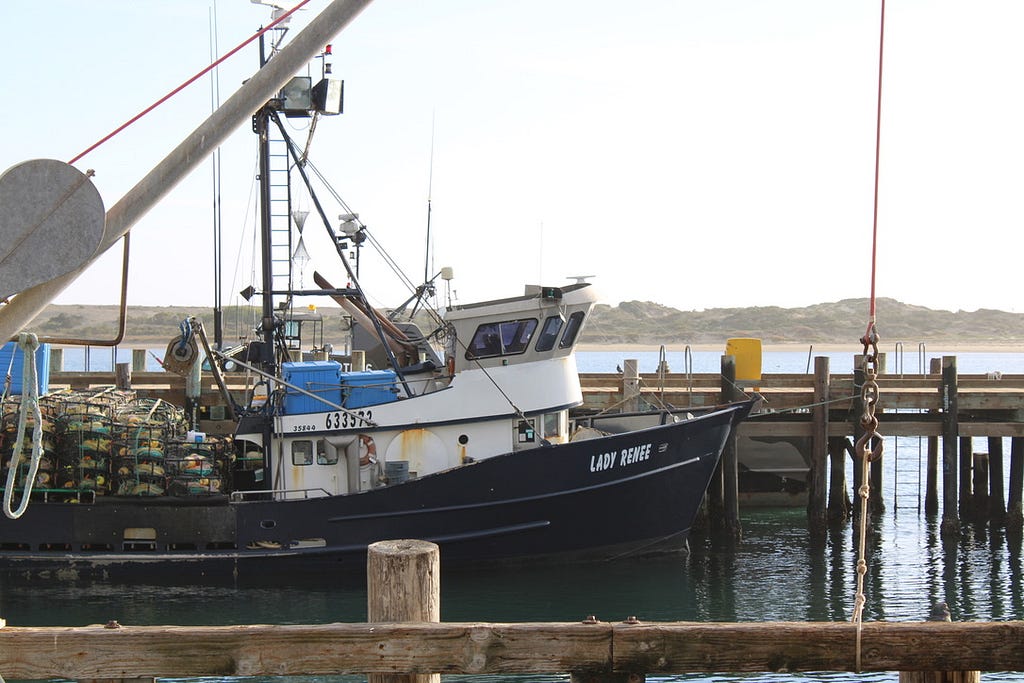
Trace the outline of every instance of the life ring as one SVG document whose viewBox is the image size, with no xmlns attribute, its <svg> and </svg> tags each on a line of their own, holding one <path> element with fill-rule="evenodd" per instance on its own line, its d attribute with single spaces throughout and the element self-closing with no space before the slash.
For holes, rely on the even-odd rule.
<svg viewBox="0 0 1024 683">
<path fill-rule="evenodd" d="M 361 467 L 377 461 L 375 444 L 373 438 L 364 434 L 359 434 L 360 446 L 361 444 L 359 463 Z"/>
</svg>

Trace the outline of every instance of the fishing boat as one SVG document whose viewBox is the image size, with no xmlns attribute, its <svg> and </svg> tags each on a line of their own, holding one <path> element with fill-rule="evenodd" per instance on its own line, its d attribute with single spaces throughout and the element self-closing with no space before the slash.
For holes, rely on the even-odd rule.
<svg viewBox="0 0 1024 683">
<path fill-rule="evenodd" d="M 9 574 L 107 577 L 264 576 L 270 573 L 363 571 L 367 545 L 385 539 L 412 538 L 438 542 L 446 566 L 494 562 L 590 561 L 682 550 L 725 445 L 752 405 L 746 401 L 688 414 L 663 413 L 657 424 L 613 433 L 572 423 L 568 412 L 583 401 L 573 353 L 597 299 L 592 283 L 576 282 L 562 286 L 525 286 L 515 296 L 472 304 L 448 302 L 428 329 L 371 307 L 345 250 L 366 229 L 352 213 L 343 220 L 353 229 L 336 234 L 318 197 L 310 197 L 349 277 L 342 288 L 317 275 L 315 290 L 295 289 L 289 259 L 274 259 L 275 250 L 295 248 L 290 209 L 272 210 L 273 142 L 283 142 L 294 172 L 310 187 L 303 150 L 290 139 L 280 117 L 325 112 L 324 96 L 341 89 L 328 82 L 313 86 L 285 75 L 261 85 L 270 92 L 251 115 L 261 149 L 263 281 L 247 293 L 262 300 L 258 337 L 237 355 L 220 351 L 194 318 L 169 345 L 166 361 L 190 373 L 205 359 L 219 382 L 228 365 L 245 368 L 258 382 L 243 400 L 225 389 L 224 398 L 236 428 L 228 438 L 203 434 L 185 413 L 163 404 L 140 402 L 129 393 L 104 389 L 99 396 L 57 395 L 9 402 L 19 408 L 6 425 L 9 451 L 4 507 L 20 496 L 22 509 L 0 519 L 0 570 Z M 314 316 L 297 315 L 303 297 L 328 297 L 349 322 L 352 338 L 331 349 L 324 342 L 302 349 L 302 327 L 321 323 L 325 306 Z M 446 268 L 417 289 L 415 310 L 436 279 L 452 277 Z M 40 297 L 46 282 L 11 299 L 14 312 L 22 296 Z M 106 214 L 107 233 L 113 219 L 129 225 L 117 205 Z M 285 61 L 284 52 L 268 60 L 260 73 Z M 23 365 L 34 366 L 26 345 Z"/>
</svg>

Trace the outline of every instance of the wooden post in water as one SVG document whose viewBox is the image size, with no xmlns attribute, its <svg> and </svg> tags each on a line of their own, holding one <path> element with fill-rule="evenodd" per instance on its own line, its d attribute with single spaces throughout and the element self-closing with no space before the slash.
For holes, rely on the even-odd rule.
<svg viewBox="0 0 1024 683">
<path fill-rule="evenodd" d="M 736 443 L 737 439 L 734 429 L 727 440 L 723 450 L 721 462 L 725 533 L 732 539 L 740 539 L 742 532 L 739 515 L 738 472 L 738 456 Z M 726 403 L 736 400 L 738 392 L 736 385 L 736 367 L 735 356 L 724 354 L 721 358 L 721 382 L 722 402 Z"/>
<path fill-rule="evenodd" d="M 938 495 L 938 480 L 939 442 L 937 436 L 928 436 L 927 441 L 927 463 L 926 484 L 925 503 L 924 507 L 926 515 L 937 515 L 939 510 Z M 941 358 L 930 358 L 929 374 L 941 374 Z"/>
<path fill-rule="evenodd" d="M 941 535 L 959 535 L 960 529 L 957 494 L 958 490 L 957 483 L 958 464 L 957 459 L 958 411 L 956 356 L 943 356 L 942 361 L 942 394 L 943 422 L 942 426 L 943 512 L 941 527 Z"/>
<path fill-rule="evenodd" d="M 147 353 L 146 349 L 132 349 L 132 356 L 131 367 L 134 372 L 142 372 L 146 371 L 146 363 Z"/>
<path fill-rule="evenodd" d="M 986 511 L 988 518 L 993 525 L 1004 526 L 1006 521 L 1006 509 L 1004 505 L 1004 458 L 1002 437 L 988 437 L 989 491 L 988 509 Z"/>
<path fill-rule="evenodd" d="M 723 457 L 719 460 L 705 495 L 704 514 L 704 528 L 708 530 L 719 530 L 725 522 L 725 472 L 724 452 Z M 725 404 L 729 399 L 729 382 L 734 380 L 735 374 L 734 356 L 722 356 L 721 364 L 720 393 L 719 401 Z M 726 358 L 732 359 L 732 379 L 726 380 Z M 698 515 L 695 526 L 699 528 L 702 515 Z"/>
<path fill-rule="evenodd" d="M 959 517 L 964 518 L 969 518 L 974 508 L 973 481 L 973 439 L 969 437 L 959 437 Z"/>
<path fill-rule="evenodd" d="M 440 622 L 440 553 L 437 544 L 416 540 L 390 540 L 373 543 L 369 546 L 367 560 L 368 622 Z M 368 683 L 440 683 L 440 673 L 434 674 L 368 674 Z"/>
<path fill-rule="evenodd" d="M 988 515 L 989 499 L 989 490 L 988 486 L 989 474 L 989 453 L 972 453 L 972 468 L 971 475 L 973 494 L 969 508 L 969 518 L 976 521 L 985 521 Z"/>
<path fill-rule="evenodd" d="M 833 437 L 829 440 L 830 466 L 830 484 L 828 508 L 828 522 L 833 523 L 843 523 L 850 517 L 852 504 L 846 490 L 845 467 L 845 460 L 848 450 L 848 441 L 844 438 Z"/>
<path fill-rule="evenodd" d="M 623 364 L 623 375 L 622 379 L 623 387 L 623 412 L 637 412 L 640 408 L 640 384 L 638 368 L 638 361 L 635 359 L 624 359 Z"/>
<path fill-rule="evenodd" d="M 1024 529 L 1024 504 L 1021 499 L 1024 495 L 1024 437 L 1012 437 L 1011 442 L 1011 451 L 1007 513 L 1007 529 L 1019 533 Z"/>
<path fill-rule="evenodd" d="M 814 365 L 814 393 L 812 415 L 811 461 L 808 476 L 808 501 L 807 508 L 809 529 L 812 534 L 824 534 L 827 526 L 826 501 L 826 480 L 829 449 L 828 429 L 829 423 L 829 357 L 816 357 Z"/>
</svg>

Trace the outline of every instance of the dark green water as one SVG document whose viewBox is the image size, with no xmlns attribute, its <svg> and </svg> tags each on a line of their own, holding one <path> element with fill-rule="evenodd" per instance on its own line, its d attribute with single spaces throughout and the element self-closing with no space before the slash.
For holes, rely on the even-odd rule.
<svg viewBox="0 0 1024 683">
<path fill-rule="evenodd" d="M 442 620 L 451 621 L 577 621 L 594 614 L 603 621 L 620 621 L 632 615 L 643 621 L 848 621 L 855 594 L 856 537 L 850 523 L 815 544 L 808 537 L 803 510 L 745 511 L 742 542 L 733 547 L 695 538 L 690 555 L 575 566 L 442 572 Z M 276 582 L 272 585 L 151 585 L 69 584 L 39 581 L 0 586 L 0 613 L 12 625 L 86 625 L 115 619 L 124 625 L 365 622 L 365 588 L 361 584 L 325 577 L 315 582 Z M 932 601 L 947 601 L 956 620 L 1024 620 L 1020 539 L 1011 540 L 1002 532 L 967 526 L 960 541 L 943 543 L 933 522 L 915 512 L 896 509 L 879 516 L 869 536 L 866 620 L 924 620 Z M 822 674 L 794 676 L 677 676 L 668 680 L 895 681 L 896 674 Z M 986 674 L 983 680 L 1024 680 L 1024 674 Z M 522 681 L 565 680 L 564 676 L 500 679 Z M 496 680 L 488 677 L 451 677 L 458 681 Z"/>
</svg>

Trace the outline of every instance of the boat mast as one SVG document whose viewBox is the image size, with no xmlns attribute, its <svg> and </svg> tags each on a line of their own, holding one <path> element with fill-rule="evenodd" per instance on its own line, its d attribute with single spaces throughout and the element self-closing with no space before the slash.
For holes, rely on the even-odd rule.
<svg viewBox="0 0 1024 683">
<path fill-rule="evenodd" d="M 264 104 L 253 117 L 253 128 L 258 137 L 258 163 L 259 167 L 261 246 L 262 253 L 261 274 L 263 285 L 261 298 L 263 349 L 260 360 L 262 369 L 273 374 L 275 367 L 275 353 L 274 344 L 275 322 L 274 316 L 271 229 L 270 153 L 269 136 L 269 104 Z M 261 70 L 267 65 L 263 35 L 260 39 L 260 66 Z"/>
</svg>

